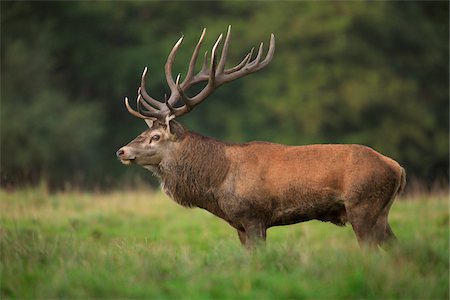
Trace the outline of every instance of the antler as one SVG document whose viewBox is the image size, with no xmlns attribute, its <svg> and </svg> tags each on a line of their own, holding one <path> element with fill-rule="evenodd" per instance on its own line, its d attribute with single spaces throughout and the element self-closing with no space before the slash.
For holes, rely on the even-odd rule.
<svg viewBox="0 0 450 300">
<path fill-rule="evenodd" d="M 225 67 L 230 41 L 231 26 L 230 24 L 225 38 L 219 62 L 216 62 L 216 51 L 223 38 L 222 33 L 218 38 L 213 47 L 211 53 L 209 63 L 208 62 L 208 53 L 205 52 L 202 68 L 198 73 L 194 75 L 194 69 L 203 40 L 206 32 L 206 27 L 203 31 L 191 57 L 188 70 L 185 79 L 180 83 L 180 74 L 173 81 L 172 72 L 172 66 L 177 52 L 183 40 L 184 36 L 181 37 L 174 46 L 169 55 L 165 67 L 165 74 L 168 85 L 170 89 L 170 96 L 165 98 L 163 103 L 151 97 L 147 92 L 145 86 L 147 68 L 144 69 L 141 80 L 141 84 L 138 90 L 137 105 L 137 110 L 134 110 L 129 104 L 127 96 L 125 99 L 125 104 L 129 112 L 135 116 L 145 119 L 154 118 L 163 120 L 168 116 L 180 116 L 188 112 L 204 100 L 217 88 L 223 84 L 255 72 L 265 67 L 272 59 L 275 49 L 275 36 L 271 34 L 268 52 L 265 58 L 261 61 L 263 50 L 263 43 L 261 42 L 256 57 L 252 60 L 253 49 L 249 52 L 239 64 L 226 70 Z M 191 86 L 207 80 L 206 86 L 195 96 L 190 97 L 185 93 Z M 182 105 L 177 107 L 175 106 L 181 99 Z"/>
</svg>

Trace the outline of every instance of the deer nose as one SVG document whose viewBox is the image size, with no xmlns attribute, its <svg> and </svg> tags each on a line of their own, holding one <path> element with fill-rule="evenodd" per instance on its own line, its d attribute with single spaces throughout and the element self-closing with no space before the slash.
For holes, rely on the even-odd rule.
<svg viewBox="0 0 450 300">
<path fill-rule="evenodd" d="M 116 153 L 117 157 L 119 158 L 125 154 L 125 151 L 123 149 L 119 149 Z"/>
</svg>

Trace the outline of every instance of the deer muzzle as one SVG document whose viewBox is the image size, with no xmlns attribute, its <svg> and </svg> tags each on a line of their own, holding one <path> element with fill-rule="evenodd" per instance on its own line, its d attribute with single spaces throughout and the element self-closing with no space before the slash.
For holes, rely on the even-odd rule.
<svg viewBox="0 0 450 300">
<path fill-rule="evenodd" d="M 118 159 L 124 164 L 129 164 L 133 162 L 136 158 L 136 157 L 128 147 L 121 147 L 116 153 Z"/>
</svg>

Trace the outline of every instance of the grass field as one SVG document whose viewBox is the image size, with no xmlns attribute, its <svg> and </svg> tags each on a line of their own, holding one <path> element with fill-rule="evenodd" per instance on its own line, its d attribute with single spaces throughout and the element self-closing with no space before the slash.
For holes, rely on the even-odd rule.
<svg viewBox="0 0 450 300">
<path fill-rule="evenodd" d="M 224 222 L 199 209 L 187 209 L 179 206 L 160 193 L 142 192 L 116 192 L 108 194 L 92 194 L 80 192 L 49 194 L 43 189 L 30 189 L 8 193 L 0 190 L 1 242 L 1 298 L 159 298 L 214 299 L 220 298 L 271 299 L 293 298 L 340 299 L 360 298 L 373 299 L 399 298 L 404 299 L 449 299 L 449 205 L 447 196 L 419 197 L 411 201 L 398 201 L 394 203 L 390 217 L 392 227 L 400 242 L 387 252 L 360 250 L 350 226 L 344 228 L 316 221 L 269 229 L 267 247 L 251 253 L 241 248 L 235 231 Z"/>
</svg>

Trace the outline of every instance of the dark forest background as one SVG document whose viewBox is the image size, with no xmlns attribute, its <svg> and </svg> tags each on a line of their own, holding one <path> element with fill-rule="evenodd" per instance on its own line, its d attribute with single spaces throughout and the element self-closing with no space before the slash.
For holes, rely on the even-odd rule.
<svg viewBox="0 0 450 300">
<path fill-rule="evenodd" d="M 233 27 L 228 65 L 237 64 L 249 50 L 263 40 L 267 46 L 271 32 L 276 35 L 276 51 L 273 61 L 262 71 L 221 87 L 194 111 L 179 119 L 189 129 L 224 140 L 236 142 L 262 140 L 295 145 L 315 143 L 352 143 L 365 144 L 398 161 L 406 168 L 409 177 L 431 183 L 439 179 L 449 180 L 449 9 L 447 1 L 388 2 L 383 1 L 289 2 L 218 1 L 210 2 L 143 1 L 135 2 L 11 2 L 1 1 L 1 180 L 3 186 L 34 184 L 44 180 L 54 187 L 74 186 L 86 188 L 107 188 L 154 180 L 147 171 L 136 167 L 124 167 L 116 160 L 115 151 L 146 128 L 145 123 L 127 113 L 123 103 L 124 95 L 134 99 L 143 68 L 149 67 L 147 90 L 160 100 L 168 90 L 164 77 L 164 66 L 168 53 L 182 33 L 186 37 L 176 59 L 174 74 L 186 72 L 189 59 L 203 27 L 208 29 L 203 51 L 209 50 L 219 34 L 225 31 L 230 23 Z"/>
</svg>

